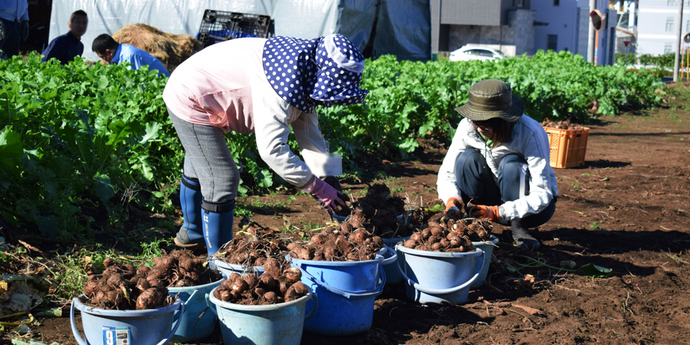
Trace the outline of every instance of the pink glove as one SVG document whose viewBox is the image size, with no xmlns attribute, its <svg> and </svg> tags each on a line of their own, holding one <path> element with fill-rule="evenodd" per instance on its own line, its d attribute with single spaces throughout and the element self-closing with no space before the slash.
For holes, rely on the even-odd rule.
<svg viewBox="0 0 690 345">
<path fill-rule="evenodd" d="M 340 207 L 347 207 L 346 203 L 342 199 L 346 196 L 341 192 L 337 191 L 336 189 L 319 178 L 314 176 L 311 181 L 304 186 L 304 190 L 308 192 L 319 200 L 326 209 L 331 213 L 335 212 Z"/>
</svg>

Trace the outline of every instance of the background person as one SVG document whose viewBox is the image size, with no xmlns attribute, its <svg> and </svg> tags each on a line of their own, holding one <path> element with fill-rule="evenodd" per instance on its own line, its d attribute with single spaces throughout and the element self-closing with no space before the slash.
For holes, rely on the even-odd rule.
<svg viewBox="0 0 690 345">
<path fill-rule="evenodd" d="M 52 58 L 58 59 L 62 64 L 66 64 L 74 59 L 74 57 L 83 55 L 84 46 L 80 39 L 86 32 L 88 24 L 88 18 L 86 13 L 82 10 L 77 10 L 71 14 L 68 24 L 69 31 L 63 35 L 59 36 L 52 40 L 43 53 L 44 56 L 41 61 L 45 62 Z"/>
<path fill-rule="evenodd" d="M 328 153 L 327 145 L 318 126 L 316 106 L 347 105 L 363 102 L 367 92 L 359 88 L 364 62 L 362 54 L 345 36 L 335 34 L 311 40 L 279 36 L 268 39 L 260 38 L 243 38 L 215 44 L 193 55 L 176 68 L 166 85 L 163 96 L 172 121 L 185 150 L 184 168 L 180 193 L 184 222 L 175 239 L 176 245 L 186 245 L 206 241 L 208 256 L 216 253 L 220 246 L 232 239 L 233 213 L 239 181 L 238 169 L 226 143 L 224 134 L 232 131 L 245 134 L 254 133 L 260 157 L 287 182 L 308 192 L 332 212 L 345 204 L 346 196 L 338 190 L 337 178 L 331 185 L 313 173 L 309 166 L 290 150 L 288 137 L 292 128 L 303 157 Z"/>
<path fill-rule="evenodd" d="M 141 66 L 148 65 L 151 70 L 158 70 L 160 75 L 170 76 L 169 72 L 161 62 L 161 61 L 147 52 L 132 45 L 117 43 L 109 34 L 102 34 L 95 38 L 92 44 L 92 49 L 104 62 L 119 64 L 126 62 L 130 63 L 129 69 L 139 69 Z"/>
<path fill-rule="evenodd" d="M 465 117 L 460 123 L 438 174 L 437 187 L 440 199 L 446 201 L 446 211 L 451 207 L 461 207 L 469 201 L 476 205 L 472 215 L 511 226 L 512 235 L 518 247 L 534 250 L 539 249 L 539 242 L 528 233 L 527 229 L 544 224 L 553 216 L 558 193 L 556 176 L 550 165 L 549 157 L 550 151 L 548 137 L 544 129 L 538 122 L 523 114 L 525 104 L 518 98 L 513 96 L 510 86 L 500 80 L 488 79 L 475 84 L 470 88 L 468 103 L 454 110 Z"/>
<path fill-rule="evenodd" d="M 26 41 L 29 34 L 29 26 L 28 5 L 27 0 L 2 0 L 0 3 L 0 50 L 2 50 L 2 58 L 7 59 L 19 54 L 20 41 Z"/>
</svg>

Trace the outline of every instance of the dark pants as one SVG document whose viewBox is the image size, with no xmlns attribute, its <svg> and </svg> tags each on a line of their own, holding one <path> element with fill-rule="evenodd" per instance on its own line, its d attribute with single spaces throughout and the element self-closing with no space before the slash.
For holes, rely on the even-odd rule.
<svg viewBox="0 0 690 345">
<path fill-rule="evenodd" d="M 18 55 L 19 51 L 20 42 L 21 36 L 21 21 L 9 21 L 4 19 L 0 19 L 3 23 L 5 28 L 5 36 L 3 40 L 0 40 L 0 50 L 2 50 L 1 56 L 5 59 L 11 58 L 13 56 Z"/>
<path fill-rule="evenodd" d="M 482 205 L 499 205 L 507 201 L 513 201 L 529 194 L 529 184 L 530 176 L 526 161 L 518 155 L 514 154 L 507 155 L 499 162 L 498 177 L 498 185 L 494 179 L 494 176 L 487 164 L 485 159 L 476 149 L 468 149 L 459 156 L 456 162 L 457 185 L 461 191 L 463 202 L 472 200 L 473 204 Z M 554 198 L 546 208 L 539 213 L 528 215 L 523 218 L 513 220 L 525 228 L 536 227 L 545 223 L 552 217 L 555 211 L 556 198 Z"/>
</svg>

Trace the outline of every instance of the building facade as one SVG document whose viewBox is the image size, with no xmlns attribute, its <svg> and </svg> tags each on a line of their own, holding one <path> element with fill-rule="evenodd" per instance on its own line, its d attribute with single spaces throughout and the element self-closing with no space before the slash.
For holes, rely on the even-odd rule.
<svg viewBox="0 0 690 345">
<path fill-rule="evenodd" d="M 532 55 L 537 51 L 550 49 L 556 51 L 567 50 L 587 57 L 589 33 L 589 0 L 487 0 L 479 2 L 470 0 L 431 0 L 432 40 L 432 52 L 454 51 L 466 44 L 478 44 L 500 50 L 507 56 Z M 599 33 L 599 46 L 597 59 L 599 64 L 612 64 L 615 48 L 616 37 L 617 11 L 609 9 L 609 0 L 597 0 L 597 8 L 607 17 Z"/>
<path fill-rule="evenodd" d="M 681 26 L 683 36 L 690 31 L 690 0 L 685 0 L 682 18 L 679 18 L 679 0 L 639 0 L 638 6 L 637 39 L 637 54 L 662 55 L 660 54 L 675 53 L 677 49 L 678 24 Z"/>
</svg>

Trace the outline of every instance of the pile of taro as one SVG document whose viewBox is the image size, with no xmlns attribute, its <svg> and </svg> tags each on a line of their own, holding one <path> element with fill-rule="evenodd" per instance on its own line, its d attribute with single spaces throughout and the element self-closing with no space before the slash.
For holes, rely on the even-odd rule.
<svg viewBox="0 0 690 345">
<path fill-rule="evenodd" d="M 268 258 L 273 258 L 281 260 L 289 253 L 288 246 L 294 241 L 293 237 L 283 233 L 278 229 L 273 227 L 264 227 L 252 221 L 230 241 L 224 244 L 216 255 L 217 258 L 227 263 L 240 265 L 244 267 L 263 266 Z"/>
<path fill-rule="evenodd" d="M 584 128 L 580 125 L 574 124 L 569 120 L 557 121 L 553 121 L 546 119 L 540 124 L 544 127 L 547 128 L 561 129 L 568 130 L 579 130 Z"/>
<path fill-rule="evenodd" d="M 303 260 L 332 261 L 356 261 L 373 260 L 376 256 L 376 252 L 383 248 L 383 239 L 379 236 L 374 236 L 364 228 L 355 229 L 350 222 L 347 221 L 342 223 L 337 227 L 330 226 L 325 228 L 318 233 L 313 235 L 309 243 L 303 244 L 293 243 L 288 246 L 291 257 Z"/>
<path fill-rule="evenodd" d="M 154 267 L 142 266 L 136 267 L 131 264 L 120 264 L 107 257 L 103 262 L 105 269 L 100 277 L 96 275 L 90 275 L 89 280 L 84 287 L 84 302 L 96 307 L 104 309 L 133 310 L 154 309 L 169 305 L 174 301 L 173 297 L 168 295 L 168 287 L 184 287 L 202 285 L 220 280 L 222 276 L 215 270 L 209 269 L 204 259 L 196 257 L 188 250 L 174 250 L 170 254 L 154 259 Z"/>
<path fill-rule="evenodd" d="M 475 251 L 472 242 L 486 241 L 490 240 L 491 232 L 493 228 L 490 220 L 474 218 L 467 218 L 465 210 L 456 208 L 452 208 L 446 213 L 440 213 L 433 216 L 423 228 L 411 235 L 409 239 L 404 242 L 405 247 L 419 250 L 432 251 L 455 252 L 462 252 Z"/>
<path fill-rule="evenodd" d="M 249 273 L 241 275 L 237 273 L 233 273 L 214 290 L 214 296 L 218 299 L 222 301 L 246 305 L 262 305 L 273 304 L 292 301 L 300 298 L 306 295 L 309 291 L 306 285 L 300 282 L 301 276 L 301 269 L 294 267 L 289 267 L 287 263 L 283 260 L 278 260 L 274 258 L 268 258 L 264 264 L 265 272 L 260 275 L 253 273 Z"/>
<path fill-rule="evenodd" d="M 374 184 L 368 187 L 367 194 L 363 197 L 358 199 L 352 203 L 353 212 L 351 216 L 344 221 L 348 223 L 355 229 L 365 229 L 373 235 L 388 238 L 405 237 L 410 236 L 415 229 L 419 227 L 425 216 L 423 209 L 407 210 L 405 201 L 402 197 L 392 195 L 390 189 L 384 184 Z M 403 218 L 402 223 L 398 218 Z"/>
</svg>

